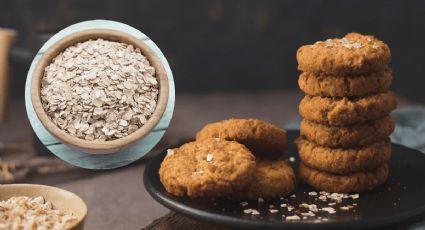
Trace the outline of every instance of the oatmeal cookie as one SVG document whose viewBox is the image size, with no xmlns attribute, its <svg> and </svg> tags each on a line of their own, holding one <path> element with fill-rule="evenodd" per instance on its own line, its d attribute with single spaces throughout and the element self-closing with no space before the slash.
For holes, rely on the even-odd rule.
<svg viewBox="0 0 425 230">
<path fill-rule="evenodd" d="M 287 161 L 280 159 L 275 160 L 265 159 L 256 159 L 256 170 L 254 175 L 250 183 L 247 188 L 237 195 L 236 198 L 245 199 L 245 198 L 252 199 L 256 199 L 260 197 L 265 198 L 285 197 L 293 193 L 295 189 L 296 185 L 296 181 L 294 172 L 292 168 Z"/>
<path fill-rule="evenodd" d="M 360 123 L 377 119 L 385 116 L 397 107 L 397 100 L 395 96 L 392 92 L 384 92 L 386 93 L 375 94 L 370 96 L 355 98 L 332 98 L 306 95 L 302 100 L 299 107 L 299 112 L 305 119 L 314 121 L 318 123 L 327 124 L 334 126 L 343 126 Z"/>
<path fill-rule="evenodd" d="M 323 190 L 329 192 L 345 193 L 354 192 L 361 192 L 365 191 L 370 190 L 386 182 L 388 175 L 388 165 L 386 164 L 379 166 L 375 169 L 368 171 L 364 171 L 350 174 L 342 175 L 333 174 L 316 170 L 316 169 L 311 168 L 300 162 L 299 173 L 299 177 L 301 181 L 312 186 L 318 190 Z"/>
<path fill-rule="evenodd" d="M 388 91 L 390 85 L 392 81 L 392 72 L 390 68 L 388 68 L 382 71 L 353 76 L 342 76 L 336 75 L 318 74 L 310 72 L 303 72 L 298 79 L 298 83 L 301 90 L 308 95 L 317 96 L 344 97 L 349 97 L 354 96 L 358 97 Z"/>
<path fill-rule="evenodd" d="M 383 42 L 372 36 L 364 35 L 357 33 L 349 33 L 344 37 L 331 39 L 321 42 L 317 42 L 312 45 L 305 45 L 299 48 L 297 52 L 298 69 L 305 72 L 322 73 L 341 75 L 347 75 L 364 73 L 369 72 L 373 72 L 385 69 L 390 64 L 391 58 L 391 53 L 389 47 Z"/>
<path fill-rule="evenodd" d="M 389 161 L 391 156 L 391 143 L 388 137 L 383 141 L 373 143 L 364 147 L 344 148 L 330 148 L 321 146 L 307 140 L 303 137 L 299 137 L 295 142 L 299 153 L 300 158 L 304 164 L 312 168 L 331 173 L 338 174 L 343 174 L 357 172 L 372 169 Z"/>
<path fill-rule="evenodd" d="M 283 155 L 286 145 L 286 132 L 285 130 L 267 122 L 255 119 L 231 119 L 209 124 L 197 133 L 196 138 L 197 140 L 201 140 L 213 137 L 236 141 L 248 147 L 254 155 L 263 157 L 276 158 Z"/>
<path fill-rule="evenodd" d="M 164 159 L 159 170 L 160 179 L 166 190 L 168 192 L 176 196 L 188 196 L 192 198 L 202 197 L 206 197 L 210 198 L 228 196 L 246 187 L 250 181 L 255 172 L 255 158 L 245 146 L 236 142 L 215 138 L 211 138 L 193 142 L 187 143 L 176 149 L 169 150 L 167 155 Z"/>
<path fill-rule="evenodd" d="M 369 144 L 387 139 L 390 134 L 394 131 L 395 125 L 390 116 L 386 116 L 382 118 L 361 124 L 357 124 L 348 126 L 329 126 L 313 122 L 305 119 L 301 121 L 300 128 L 300 134 L 304 136 L 309 140 L 323 146 L 336 148 L 341 147 L 348 148 L 346 147 L 362 146 L 369 145 Z"/>
</svg>

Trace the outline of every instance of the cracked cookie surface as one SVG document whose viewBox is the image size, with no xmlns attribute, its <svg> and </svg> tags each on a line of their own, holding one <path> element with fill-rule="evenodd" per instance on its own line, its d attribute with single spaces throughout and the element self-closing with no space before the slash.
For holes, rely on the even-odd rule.
<svg viewBox="0 0 425 230">
<path fill-rule="evenodd" d="M 358 148 L 334 148 L 324 147 L 307 140 L 302 136 L 295 141 L 299 154 L 300 158 L 305 165 L 315 169 L 336 174 L 343 174 L 357 172 L 372 169 L 389 161 L 391 156 L 391 143 L 388 137 L 385 141 L 376 142 L 366 146 Z"/>
<path fill-rule="evenodd" d="M 361 124 L 357 124 L 348 126 L 337 126 L 339 127 L 325 125 L 307 120 L 302 120 L 300 126 L 300 134 L 304 136 L 309 140 L 321 145 L 334 148 L 343 147 L 364 146 L 379 141 L 385 140 L 394 131 L 395 125 L 390 116 L 386 116 L 382 118 Z"/>
<path fill-rule="evenodd" d="M 372 170 L 342 175 L 333 174 L 325 172 L 320 171 L 309 167 L 302 163 L 300 163 L 298 174 L 299 178 L 302 182 L 310 185 L 320 191 L 335 192 L 340 193 L 361 192 L 373 189 L 374 188 L 385 183 L 388 177 L 388 164 L 384 164 Z"/>
<path fill-rule="evenodd" d="M 196 140 L 201 140 L 214 137 L 229 140 L 236 141 L 248 147 L 254 155 L 262 157 L 277 158 L 282 156 L 286 147 L 286 131 L 270 123 L 256 119 L 231 119 L 209 124 L 208 124 L 199 131 L 196 136 Z"/>
<path fill-rule="evenodd" d="M 302 72 L 298 80 L 298 83 L 301 90 L 308 95 L 319 96 L 341 97 L 362 96 L 371 95 L 369 94 L 384 92 L 388 90 L 393 78 L 391 69 L 388 68 L 382 71 L 353 76 L 344 76 L 321 74 L 317 74 L 310 72 Z"/>
<path fill-rule="evenodd" d="M 344 75 L 355 74 L 378 71 L 384 69 L 390 64 L 391 58 L 391 53 L 389 48 L 385 43 L 370 35 L 362 35 L 358 33 L 350 33 L 341 38 L 335 38 L 317 42 L 311 45 L 305 45 L 299 48 L 296 55 L 298 63 L 298 68 L 300 71 L 317 73 L 340 74 Z"/>
<path fill-rule="evenodd" d="M 362 123 L 380 118 L 387 115 L 397 107 L 397 101 L 395 95 L 391 92 L 386 92 L 364 97 L 354 98 L 334 98 L 306 95 L 300 103 L 299 108 L 300 115 L 308 120 L 314 121 L 318 123 L 334 126 L 343 126 Z"/>
<path fill-rule="evenodd" d="M 215 138 L 211 138 L 185 144 L 178 148 L 169 150 L 167 155 L 164 159 L 159 170 L 160 179 L 166 190 L 168 192 L 176 196 L 188 196 L 192 198 L 197 198 L 206 197 L 210 198 L 230 196 L 232 194 L 247 186 L 255 172 L 255 158 L 245 146 L 236 142 Z"/>
<path fill-rule="evenodd" d="M 256 199 L 260 197 L 265 198 L 285 197 L 293 193 L 295 189 L 296 185 L 295 173 L 290 165 L 287 161 L 280 159 L 275 160 L 263 159 L 256 159 L 256 169 L 252 179 L 248 186 L 240 193 L 236 195 L 236 198 L 242 199 L 246 198 L 251 199 Z"/>
</svg>

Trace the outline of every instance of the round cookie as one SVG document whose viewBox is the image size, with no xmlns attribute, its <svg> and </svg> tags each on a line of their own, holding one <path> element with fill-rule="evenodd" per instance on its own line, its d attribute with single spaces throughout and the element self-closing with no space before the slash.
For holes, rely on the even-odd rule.
<svg viewBox="0 0 425 230">
<path fill-rule="evenodd" d="M 248 147 L 254 155 L 262 157 L 277 158 L 282 156 L 286 147 L 286 131 L 270 123 L 255 119 L 230 119 L 219 122 L 209 124 L 197 133 L 196 138 L 197 140 L 201 140 L 212 137 L 221 138 L 228 140 L 236 141 Z"/>
<path fill-rule="evenodd" d="M 391 53 L 389 47 L 383 42 L 372 36 L 362 35 L 358 33 L 350 33 L 342 38 L 329 39 L 325 41 L 319 41 L 312 45 L 305 45 L 299 48 L 297 52 L 298 69 L 305 72 L 324 73 L 338 75 L 348 75 L 379 71 L 386 68 L 390 64 L 391 58 Z"/>
<path fill-rule="evenodd" d="M 388 165 L 384 164 L 371 171 L 366 171 L 349 174 L 342 175 L 338 175 L 320 171 L 311 168 L 302 163 L 301 163 L 299 167 L 299 179 L 303 182 L 312 186 L 318 190 L 323 191 L 340 193 L 359 192 L 370 190 L 382 184 L 387 180 L 388 176 Z"/>
<path fill-rule="evenodd" d="M 357 96 L 355 97 L 370 95 L 370 94 L 384 92 L 388 90 L 393 78 L 391 69 L 388 68 L 382 71 L 353 76 L 343 76 L 322 74 L 318 74 L 310 72 L 303 72 L 298 79 L 298 83 L 301 90 L 308 95 L 317 96 L 346 97 Z"/>
<path fill-rule="evenodd" d="M 255 170 L 255 158 L 245 146 L 236 142 L 215 138 L 208 139 L 187 143 L 176 149 L 169 150 L 167 155 L 164 159 L 159 170 L 160 179 L 166 190 L 168 192 L 176 196 L 188 196 L 192 198 L 205 197 L 211 198 L 228 196 L 246 187 L 254 174 Z"/>
<path fill-rule="evenodd" d="M 300 103 L 299 110 L 300 113 L 305 119 L 314 121 L 318 123 L 327 124 L 333 126 L 343 126 L 355 124 L 378 119 L 385 116 L 397 107 L 397 100 L 395 96 L 392 92 L 385 92 L 364 97 L 354 98 L 332 98 L 306 95 Z"/>
<path fill-rule="evenodd" d="M 300 125 L 300 134 L 304 136 L 309 140 L 314 142 L 319 145 L 336 148 L 341 147 L 348 148 L 346 147 L 363 146 L 376 142 L 386 140 L 390 134 L 394 131 L 395 125 L 390 116 L 385 116 L 385 117 L 372 121 L 361 124 L 357 124 L 348 126 L 329 126 L 303 119 Z"/>
<path fill-rule="evenodd" d="M 375 168 L 389 161 L 391 156 L 391 143 L 388 137 L 385 141 L 376 142 L 370 145 L 359 148 L 331 148 L 318 145 L 301 137 L 295 141 L 301 161 L 306 165 L 312 168 L 326 172 L 337 174 L 344 174 L 368 170 Z"/>
<path fill-rule="evenodd" d="M 261 159 L 257 158 L 256 165 L 256 170 L 250 183 L 236 198 L 242 199 L 246 198 L 251 199 L 256 199 L 260 197 L 265 198 L 285 197 L 293 193 L 295 189 L 296 185 L 296 181 L 294 172 L 292 168 L 287 161 L 280 159 L 275 160 Z"/>
</svg>

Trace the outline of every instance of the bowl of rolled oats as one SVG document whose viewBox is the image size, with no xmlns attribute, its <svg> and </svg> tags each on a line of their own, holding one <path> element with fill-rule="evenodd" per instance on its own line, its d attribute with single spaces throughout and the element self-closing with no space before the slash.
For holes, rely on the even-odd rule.
<svg viewBox="0 0 425 230">
<path fill-rule="evenodd" d="M 164 114 L 168 100 L 168 75 L 159 57 L 144 41 L 124 32 L 108 29 L 88 29 L 71 34 L 63 38 L 51 46 L 41 57 L 34 70 L 31 85 L 31 100 L 36 114 L 43 126 L 56 138 L 63 143 L 85 153 L 100 154 L 108 154 L 117 152 L 128 147 L 141 140 L 154 129 Z"/>
<path fill-rule="evenodd" d="M 0 186 L 0 229 L 8 229 L 12 230 L 31 229 L 62 230 L 66 229 L 79 230 L 83 229 L 84 225 L 84 221 L 87 215 L 87 206 L 81 198 L 70 192 L 54 187 L 42 185 L 30 184 L 9 184 Z"/>
</svg>

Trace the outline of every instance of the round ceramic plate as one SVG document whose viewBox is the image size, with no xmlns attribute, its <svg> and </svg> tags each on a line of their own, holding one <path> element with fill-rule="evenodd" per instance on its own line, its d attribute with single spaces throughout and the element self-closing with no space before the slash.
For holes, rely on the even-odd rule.
<svg viewBox="0 0 425 230">
<path fill-rule="evenodd" d="M 422 180 L 422 176 L 425 175 L 425 155 L 420 152 L 397 144 L 392 144 L 393 153 L 390 165 L 390 175 L 387 183 L 369 192 L 361 193 L 358 199 L 347 198 L 341 203 L 333 206 L 337 211 L 334 215 L 320 210 L 316 216 L 294 221 L 289 221 L 284 217 L 294 215 L 294 210 L 288 211 L 287 207 L 279 206 L 283 203 L 297 207 L 302 203 L 315 204 L 319 207 L 328 206 L 329 200 L 324 202 L 308 193 L 315 190 L 308 186 L 300 184 L 297 189 L 294 196 L 283 199 L 279 198 L 262 202 L 254 201 L 247 201 L 247 206 L 242 206 L 240 202 L 226 200 L 204 201 L 176 197 L 166 192 L 159 179 L 158 173 L 160 165 L 166 153 L 159 154 L 149 162 L 144 173 L 144 184 L 149 193 L 160 203 L 174 211 L 199 220 L 234 227 L 271 229 L 282 228 L 327 228 L 368 228 L 393 224 L 425 212 L 425 185 Z M 284 158 L 294 157 L 295 161 L 291 162 L 296 171 L 299 160 L 293 141 L 299 136 L 299 131 L 288 131 L 289 147 Z M 260 215 L 245 214 L 244 209 L 255 209 L 259 211 Z M 339 207 L 350 205 L 356 205 L 348 211 L 340 210 Z M 270 207 L 279 211 L 270 212 Z"/>
</svg>

